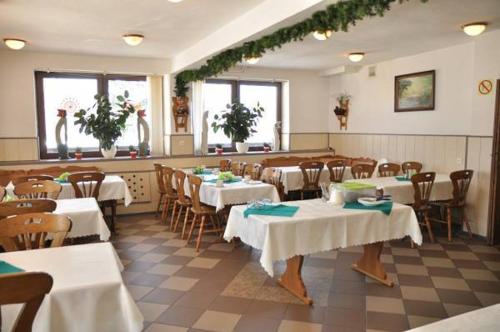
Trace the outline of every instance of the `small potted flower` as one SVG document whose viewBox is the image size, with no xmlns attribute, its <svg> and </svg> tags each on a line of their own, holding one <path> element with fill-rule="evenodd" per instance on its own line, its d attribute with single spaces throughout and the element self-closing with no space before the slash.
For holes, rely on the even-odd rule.
<svg viewBox="0 0 500 332">
<path fill-rule="evenodd" d="M 268 143 L 264 143 L 263 145 L 264 151 L 265 153 L 269 153 L 269 152 L 271 149 L 270 145 Z"/>
<path fill-rule="evenodd" d="M 76 147 L 74 155 L 75 155 L 75 159 L 77 160 L 81 160 L 83 156 L 82 149 L 81 147 Z"/>
<path fill-rule="evenodd" d="M 136 159 L 137 157 L 137 152 L 136 148 L 132 145 L 130 145 L 129 148 L 129 154 L 131 158 L 132 159 Z"/>
<path fill-rule="evenodd" d="M 223 148 L 221 144 L 216 144 L 215 151 L 217 155 L 222 155 L 223 153 Z"/>
</svg>

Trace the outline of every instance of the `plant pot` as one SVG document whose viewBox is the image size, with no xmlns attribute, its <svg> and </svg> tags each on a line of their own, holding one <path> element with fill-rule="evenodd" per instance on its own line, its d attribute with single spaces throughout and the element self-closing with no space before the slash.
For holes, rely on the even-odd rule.
<svg viewBox="0 0 500 332">
<path fill-rule="evenodd" d="M 107 159 L 112 159 L 116 156 L 117 150 L 116 146 L 113 146 L 111 149 L 107 150 L 103 148 L 101 148 L 101 152 L 104 158 Z"/>
<path fill-rule="evenodd" d="M 81 160 L 83 156 L 83 153 L 79 152 L 81 153 L 75 152 L 75 159 L 77 160 Z"/>
<path fill-rule="evenodd" d="M 249 149 L 249 144 L 245 142 L 236 142 L 236 149 L 238 153 L 247 153 Z"/>
<path fill-rule="evenodd" d="M 222 155 L 223 153 L 223 148 L 216 148 L 215 150 L 217 155 Z"/>
<path fill-rule="evenodd" d="M 136 159 L 137 157 L 137 151 L 130 151 L 129 154 L 131 158 L 132 159 Z"/>
</svg>

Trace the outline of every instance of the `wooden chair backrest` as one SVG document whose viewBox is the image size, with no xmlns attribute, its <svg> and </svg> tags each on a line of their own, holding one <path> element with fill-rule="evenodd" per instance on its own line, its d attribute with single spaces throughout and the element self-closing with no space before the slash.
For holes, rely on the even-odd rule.
<svg viewBox="0 0 500 332">
<path fill-rule="evenodd" d="M 174 176 L 174 169 L 171 167 L 164 165 L 162 165 L 162 172 L 167 196 L 168 195 L 175 195 L 176 191 L 173 186 Z"/>
<path fill-rule="evenodd" d="M 413 185 L 414 191 L 414 199 L 413 208 L 417 209 L 428 206 L 433 185 L 435 178 L 435 172 L 425 172 L 416 174 L 411 177 L 411 181 Z"/>
<path fill-rule="evenodd" d="M 68 176 L 68 180 L 71 184 L 75 192 L 75 198 L 85 198 L 92 197 L 97 200 L 99 196 L 100 188 L 105 178 L 105 174 L 102 172 L 80 172 L 76 173 L 73 173 Z"/>
<path fill-rule="evenodd" d="M 368 164 L 356 164 L 352 166 L 351 167 L 351 172 L 354 179 L 363 179 L 372 177 L 375 167 L 375 166 Z"/>
<path fill-rule="evenodd" d="M 6 186 L 15 178 L 19 176 L 23 176 L 27 174 L 28 173 L 24 170 L 0 170 L 0 185 L 5 186 Z"/>
<path fill-rule="evenodd" d="M 192 204 L 192 210 L 196 213 L 197 213 L 201 212 L 202 208 L 201 207 L 200 197 L 199 193 L 202 182 L 201 178 L 197 176 L 192 174 L 188 174 L 188 181 L 190 193 L 190 196 Z"/>
<path fill-rule="evenodd" d="M 6 190 L 4 186 L 0 185 L 0 202 L 2 201 L 6 194 Z"/>
<path fill-rule="evenodd" d="M 27 175 L 36 175 L 40 174 L 49 175 L 57 177 L 64 173 L 89 172 L 97 172 L 101 170 L 97 167 L 93 166 L 66 166 L 68 167 L 52 166 L 54 167 L 49 167 L 37 169 L 32 169 L 27 171 Z"/>
<path fill-rule="evenodd" d="M 303 157 L 292 156 L 288 157 L 284 157 L 268 158 L 263 160 L 261 164 L 263 168 L 274 167 L 279 167 L 298 166 L 301 162 L 310 161 L 310 159 L 306 157 Z"/>
<path fill-rule="evenodd" d="M 410 170 L 414 170 L 416 174 L 417 173 L 420 173 L 423 167 L 421 163 L 419 162 L 411 161 L 407 161 L 409 162 L 403 162 L 401 166 L 402 170 L 402 172 L 406 175 L 408 175 L 408 173 Z"/>
<path fill-rule="evenodd" d="M 58 247 L 62 246 L 65 238 L 71 227 L 71 220 L 67 217 L 62 215 L 47 213 L 29 213 L 6 218 L 0 220 L 0 243 L 6 251 L 28 250 L 40 248 L 44 248 L 47 235 L 51 234 L 52 238 L 51 247 Z"/>
<path fill-rule="evenodd" d="M 20 198 L 30 199 L 49 198 L 53 199 L 57 199 L 63 187 L 58 183 L 48 180 L 41 180 L 39 181 L 32 181 L 20 183 L 14 187 L 14 194 Z"/>
<path fill-rule="evenodd" d="M 346 165 L 346 161 L 342 159 L 336 159 L 338 160 L 333 160 L 329 161 L 326 165 L 329 171 L 330 177 L 330 181 L 333 182 L 340 183 L 343 181 L 343 177 L 345 170 Z"/>
<path fill-rule="evenodd" d="M 351 166 L 353 166 L 361 164 L 365 164 L 373 166 L 373 168 L 375 168 L 378 162 L 376 160 L 369 158 L 363 157 L 359 157 L 361 158 L 353 158 L 351 162 Z"/>
<path fill-rule="evenodd" d="M 247 165 L 245 162 L 232 162 L 231 165 L 231 172 L 236 176 L 243 176 Z"/>
<path fill-rule="evenodd" d="M 49 274 L 42 272 L 31 272 L 27 273 L 0 274 L 0 283 L 0 306 L 12 304 L 24 304 L 14 324 L 12 332 L 25 332 L 32 331 L 33 322 L 46 294 L 48 294 L 52 288 L 53 284 L 53 279 Z"/>
<path fill-rule="evenodd" d="M 452 180 L 453 188 L 453 196 L 451 206 L 456 207 L 461 207 L 465 205 L 467 195 L 469 188 L 473 175 L 473 170 L 461 170 L 459 171 L 455 171 L 450 174 L 450 179 Z"/>
<path fill-rule="evenodd" d="M 166 187 L 164 182 L 164 178 L 161 164 L 155 163 L 154 166 L 155 170 L 156 180 L 159 192 L 162 194 L 165 194 L 166 192 Z"/>
<path fill-rule="evenodd" d="M 54 179 L 54 177 L 50 175 L 26 175 L 22 176 L 19 176 L 12 179 L 12 182 L 14 186 L 15 186 L 20 183 L 24 182 L 35 181 L 46 180 L 53 181 Z"/>
<path fill-rule="evenodd" d="M 284 186 L 282 182 L 282 170 L 278 168 L 274 168 L 276 169 L 272 169 L 272 175 L 269 177 L 264 178 L 264 182 L 274 185 L 277 191 L 281 201 L 285 201 L 285 197 Z"/>
<path fill-rule="evenodd" d="M 219 163 L 219 167 L 220 171 L 226 172 L 224 171 L 230 171 L 231 169 L 231 165 L 232 161 L 229 159 L 221 159 Z"/>
<path fill-rule="evenodd" d="M 391 163 L 385 163 L 378 166 L 378 170 L 380 178 L 381 177 L 391 177 L 396 176 L 399 174 L 400 170 L 400 166 L 399 164 Z"/>
<path fill-rule="evenodd" d="M 179 201 L 186 204 L 189 202 L 186 197 L 184 188 L 185 184 L 186 174 L 184 171 L 177 169 L 179 170 L 175 170 L 174 175 L 174 177 L 176 185 L 178 198 Z"/>
<path fill-rule="evenodd" d="M 255 164 L 247 165 L 245 168 L 244 174 L 245 176 L 249 175 L 250 176 L 252 180 L 260 180 L 262 173 L 262 167 L 260 164 L 256 163 Z"/>
<path fill-rule="evenodd" d="M 51 199 L 25 199 L 23 200 L 18 200 L 0 203 L 0 219 L 15 215 L 25 214 L 29 213 L 52 212 L 57 208 L 57 202 Z"/>
<path fill-rule="evenodd" d="M 303 190 L 319 190 L 319 180 L 324 167 L 324 163 L 315 161 L 308 161 L 306 162 L 301 162 L 298 167 L 300 168 L 303 176 Z"/>
</svg>

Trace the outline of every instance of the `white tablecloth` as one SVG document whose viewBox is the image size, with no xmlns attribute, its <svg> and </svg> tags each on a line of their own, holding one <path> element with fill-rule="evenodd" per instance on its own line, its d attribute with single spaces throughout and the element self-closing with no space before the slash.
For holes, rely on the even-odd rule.
<svg viewBox="0 0 500 332">
<path fill-rule="evenodd" d="M 349 210 L 324 202 L 320 199 L 297 201 L 282 203 L 287 205 L 300 206 L 294 217 L 287 217 L 252 215 L 245 219 L 243 213 L 246 208 L 245 206 L 236 206 L 231 209 L 224 237 L 228 242 L 234 237 L 239 237 L 245 243 L 262 251 L 260 263 L 269 275 L 273 277 L 273 262 L 290 258 L 297 255 L 306 255 L 318 252 L 402 238 L 409 235 L 415 243 L 421 244 L 422 236 L 417 219 L 411 207 L 399 204 L 394 204 L 392 214 L 388 216 L 379 211 L 359 210 Z"/>
<path fill-rule="evenodd" d="M 288 193 L 290 191 L 301 190 L 304 184 L 303 179 L 303 174 L 298 166 L 291 166 L 287 167 L 276 167 L 282 171 L 282 181 L 284 188 L 285 193 Z M 329 171 L 325 166 L 320 176 L 319 183 L 330 183 L 330 176 Z M 346 166 L 344 173 L 344 180 L 348 179 L 352 179 L 351 168 Z"/>
<path fill-rule="evenodd" d="M 385 195 L 392 195 L 393 201 L 405 204 L 410 204 L 414 202 L 414 190 L 411 181 L 399 181 L 394 177 L 375 177 L 377 178 L 348 180 L 352 182 L 365 183 L 374 185 L 383 190 Z M 436 174 L 436 176 L 430 198 L 432 200 L 443 200 L 452 198 L 452 194 L 453 188 L 452 183 L 448 175 L 440 174 Z"/>
<path fill-rule="evenodd" d="M 106 176 L 102 183 L 100 188 L 98 200 L 100 201 L 113 200 L 117 200 L 124 199 L 125 206 L 129 206 L 133 199 L 128 187 L 126 181 L 117 175 L 106 175 Z M 59 199 L 66 199 L 75 198 L 75 194 L 73 189 L 70 183 L 62 183 L 62 190 L 59 196 Z M 9 183 L 7 187 L 6 186 L 7 191 L 10 195 L 14 195 L 14 187 L 12 183 Z"/>
<path fill-rule="evenodd" d="M 104 219 L 101 211 L 95 199 L 93 198 L 82 198 L 80 199 L 65 199 L 57 200 L 57 207 L 54 213 L 61 214 L 71 218 L 72 222 L 72 227 L 67 236 L 69 238 L 74 238 L 98 234 L 101 241 L 107 241 L 110 236 L 110 232 Z"/>
<path fill-rule="evenodd" d="M 78 332 L 97 331 L 101 332 L 132 331 L 141 331 L 143 326 L 143 317 L 123 282 L 120 272 L 123 268 L 115 251 L 110 243 L 99 243 L 64 247 L 12 252 L 0 254 L 0 259 L 12 264 L 29 272 L 40 271 L 50 274 L 55 280 L 51 291 L 45 298 L 36 316 L 33 327 L 33 332 L 44 332 L 73 331 Z M 2 306 L 3 331 L 10 331 L 19 310 L 19 305 Z"/>
</svg>

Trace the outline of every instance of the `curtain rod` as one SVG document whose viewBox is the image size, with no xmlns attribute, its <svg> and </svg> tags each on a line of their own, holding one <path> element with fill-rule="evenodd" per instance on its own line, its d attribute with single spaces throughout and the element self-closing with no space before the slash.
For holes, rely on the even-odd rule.
<svg viewBox="0 0 500 332">
<path fill-rule="evenodd" d="M 142 72 L 134 72 L 112 71 L 95 70 L 75 69 L 53 69 L 45 67 L 46 68 L 34 68 L 35 71 L 43 71 L 48 73 L 52 72 L 73 73 L 90 73 L 95 74 L 110 75 L 114 74 L 133 75 L 142 75 L 149 76 L 153 75 L 158 76 L 164 76 L 169 74 L 146 73 Z"/>
</svg>

